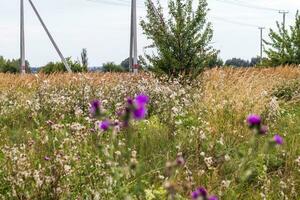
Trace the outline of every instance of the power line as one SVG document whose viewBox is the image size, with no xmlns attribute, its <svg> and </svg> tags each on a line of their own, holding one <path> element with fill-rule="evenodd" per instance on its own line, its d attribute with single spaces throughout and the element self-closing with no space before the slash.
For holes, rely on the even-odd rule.
<svg viewBox="0 0 300 200">
<path fill-rule="evenodd" d="M 115 1 L 111 0 L 85 0 L 87 1 L 95 3 L 106 4 L 110 5 L 123 6 L 130 7 L 131 5 L 129 1 L 123 0 L 113 0 Z M 143 6 L 141 4 L 137 4 L 137 7 L 142 8 Z"/>
<path fill-rule="evenodd" d="M 237 25 L 250 27 L 255 28 L 259 28 L 259 26 L 252 24 L 245 23 L 237 21 L 225 19 L 221 17 L 214 16 L 212 17 L 211 18 L 221 21 L 228 23 L 235 24 Z"/>
<path fill-rule="evenodd" d="M 275 9 L 266 7 L 258 6 L 251 4 L 250 4 L 236 0 L 235 1 L 231 0 L 214 0 L 216 1 L 224 3 L 231 4 L 237 6 L 249 8 L 254 9 L 261 10 L 272 11 L 276 11 L 276 12 L 280 11 L 279 9 Z"/>
</svg>

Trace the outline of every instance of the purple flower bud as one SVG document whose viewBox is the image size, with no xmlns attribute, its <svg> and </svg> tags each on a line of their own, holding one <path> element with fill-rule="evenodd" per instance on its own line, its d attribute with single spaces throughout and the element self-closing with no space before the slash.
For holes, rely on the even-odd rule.
<svg viewBox="0 0 300 200">
<path fill-rule="evenodd" d="M 218 197 L 216 196 L 211 196 L 207 199 L 210 200 L 218 200 Z"/>
<path fill-rule="evenodd" d="M 147 113 L 147 109 L 143 106 L 137 108 L 133 111 L 133 115 L 134 119 L 139 120 L 141 120 L 145 118 Z"/>
<path fill-rule="evenodd" d="M 138 95 L 135 99 L 135 103 L 139 106 L 143 106 L 149 103 L 149 97 L 143 94 Z"/>
<path fill-rule="evenodd" d="M 281 145 L 283 144 L 283 139 L 280 135 L 276 134 L 278 135 L 275 135 L 273 139 L 276 144 Z"/>
<path fill-rule="evenodd" d="M 200 187 L 196 190 L 198 191 L 200 196 L 203 197 L 207 197 L 207 192 L 205 188 L 204 187 Z"/>
<path fill-rule="evenodd" d="M 99 114 L 100 113 L 100 109 L 101 103 L 99 100 L 93 100 L 90 104 L 90 113 L 93 115 Z"/>
<path fill-rule="evenodd" d="M 103 121 L 102 121 L 100 125 L 100 129 L 104 131 L 107 131 L 108 130 L 110 126 L 110 122 L 107 120 Z"/>
<path fill-rule="evenodd" d="M 268 126 L 261 126 L 259 132 L 259 134 L 263 135 L 267 134 L 268 130 L 269 130 Z"/>
<path fill-rule="evenodd" d="M 191 197 L 193 200 L 197 200 L 198 199 L 200 195 L 198 191 L 197 190 L 192 192 L 191 193 Z"/>
<path fill-rule="evenodd" d="M 45 161 L 49 161 L 50 159 L 50 157 L 46 156 L 44 158 Z"/>
<path fill-rule="evenodd" d="M 247 118 L 247 122 L 250 127 L 257 126 L 259 126 L 261 123 L 261 117 L 258 115 L 251 114 L 253 115 L 249 115 Z"/>
<path fill-rule="evenodd" d="M 182 156 L 178 156 L 176 160 L 177 165 L 181 166 L 184 165 L 185 161 L 183 157 Z"/>
<path fill-rule="evenodd" d="M 127 102 L 129 105 L 133 105 L 134 102 L 132 98 L 128 98 L 127 101 Z"/>
</svg>

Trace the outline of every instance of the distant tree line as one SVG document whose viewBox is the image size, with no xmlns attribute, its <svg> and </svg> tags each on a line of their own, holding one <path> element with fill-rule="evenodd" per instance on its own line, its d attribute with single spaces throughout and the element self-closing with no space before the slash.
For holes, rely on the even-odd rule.
<svg viewBox="0 0 300 200">
<path fill-rule="evenodd" d="M 20 59 L 6 59 L 2 56 L 0 56 L 0 73 L 20 73 Z M 25 63 L 26 65 L 25 69 L 27 73 L 29 73 L 31 72 L 30 67 L 30 65 L 28 61 L 26 59 Z"/>
<path fill-rule="evenodd" d="M 239 58 L 234 58 L 226 60 L 224 65 L 226 66 L 241 67 L 253 67 L 261 65 L 261 58 L 259 57 L 253 57 L 255 58 L 251 58 L 251 60 L 246 60 Z"/>
<path fill-rule="evenodd" d="M 220 66 L 248 67 L 261 66 L 296 65 L 300 65 L 300 16 L 298 11 L 295 18 L 295 24 L 286 28 L 281 24 L 277 22 L 277 31 L 270 29 L 269 40 L 264 40 L 265 48 L 266 58 L 255 57 L 250 60 L 246 60 L 239 58 L 233 58 L 223 62 L 219 56 L 219 50 L 212 48 L 213 29 L 211 23 L 207 21 L 207 17 L 208 7 L 207 0 L 198 0 L 197 8 L 193 9 L 193 0 L 169 0 L 168 7 L 168 11 L 169 15 L 165 15 L 159 0 L 157 2 L 157 10 L 153 9 L 151 0 L 146 0 L 147 12 L 146 18 L 140 21 L 145 35 L 153 43 L 146 49 L 156 49 L 150 54 L 146 54 L 145 57 L 139 57 L 140 70 L 150 70 L 158 74 L 165 74 L 172 78 L 183 77 L 193 79 L 205 69 Z M 81 61 L 74 61 L 69 57 L 67 61 L 73 72 L 84 72 L 88 71 L 88 57 L 87 50 L 83 49 L 81 53 Z M 108 72 L 129 72 L 129 57 L 119 64 L 112 62 L 108 62 L 103 64 L 101 71 Z M 0 72 L 4 72 L 19 73 L 19 59 L 7 60 L 0 56 Z M 47 73 L 62 72 L 66 71 L 65 66 L 60 62 L 51 62 L 39 69 L 39 72 Z M 26 71 L 30 71 L 29 63 L 26 61 Z"/>
</svg>

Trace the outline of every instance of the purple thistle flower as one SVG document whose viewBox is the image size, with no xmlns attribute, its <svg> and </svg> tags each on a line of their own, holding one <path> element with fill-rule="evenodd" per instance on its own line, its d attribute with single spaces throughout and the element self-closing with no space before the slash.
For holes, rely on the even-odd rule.
<svg viewBox="0 0 300 200">
<path fill-rule="evenodd" d="M 147 113 L 147 109 L 143 106 L 141 106 L 137 108 L 133 111 L 133 115 L 134 119 L 139 120 L 141 120 L 145 118 Z"/>
<path fill-rule="evenodd" d="M 280 135 L 276 134 L 273 139 L 276 144 L 281 145 L 283 144 L 283 139 Z"/>
<path fill-rule="evenodd" d="M 101 103 L 99 100 L 93 100 L 90 104 L 90 113 L 93 115 L 99 114 L 100 113 L 100 109 Z"/>
<path fill-rule="evenodd" d="M 197 200 L 198 199 L 200 195 L 198 191 L 197 190 L 192 192 L 191 193 L 191 197 L 193 200 Z"/>
<path fill-rule="evenodd" d="M 200 196 L 203 197 L 207 197 L 207 192 L 205 188 L 203 187 L 199 187 L 197 190 Z"/>
<path fill-rule="evenodd" d="M 211 196 L 207 199 L 210 200 L 218 200 L 218 197 L 216 196 Z"/>
<path fill-rule="evenodd" d="M 261 117 L 258 115 L 251 114 L 253 115 L 249 115 L 247 118 L 247 122 L 250 127 L 257 126 L 259 126 L 261 123 Z"/>
<path fill-rule="evenodd" d="M 143 94 L 138 95 L 135 99 L 135 103 L 139 106 L 143 106 L 149 103 L 149 97 Z"/>
<path fill-rule="evenodd" d="M 100 125 L 100 129 L 104 131 L 107 131 L 108 130 L 110 126 L 110 122 L 107 120 L 103 121 L 102 121 Z"/>
<path fill-rule="evenodd" d="M 259 134 L 263 135 L 267 134 L 267 133 L 269 130 L 268 126 L 261 126 L 259 132 Z"/>
</svg>

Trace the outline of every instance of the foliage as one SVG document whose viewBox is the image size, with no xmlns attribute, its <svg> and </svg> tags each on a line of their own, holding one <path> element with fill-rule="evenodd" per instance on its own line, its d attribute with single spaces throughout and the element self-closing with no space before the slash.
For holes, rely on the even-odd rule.
<svg viewBox="0 0 300 200">
<path fill-rule="evenodd" d="M 211 62 L 211 59 L 216 59 L 216 55 L 218 51 L 214 50 L 210 45 L 213 35 L 211 24 L 206 22 L 207 6 L 206 0 L 198 0 L 197 10 L 193 11 L 193 0 L 173 0 L 169 1 L 168 9 L 169 13 L 169 18 L 165 19 L 162 8 L 159 2 L 157 12 L 153 9 L 151 1 L 147 0 L 146 2 L 147 10 L 147 15 L 146 19 L 141 21 L 141 25 L 147 38 L 151 40 L 153 43 L 150 47 L 155 48 L 158 54 L 146 55 L 147 60 L 150 61 L 151 69 L 159 74 L 166 74 L 170 77 L 177 77 L 181 76 L 193 79 L 199 75 Z"/>
<path fill-rule="evenodd" d="M 0 56 L 0 72 L 5 73 L 20 73 L 20 59 L 18 59 L 6 60 L 4 57 Z M 30 66 L 28 61 L 26 60 L 25 62 L 26 66 L 25 68 L 27 73 L 30 73 Z"/>
<path fill-rule="evenodd" d="M 222 59 L 218 57 L 218 55 L 216 54 L 213 56 L 212 57 L 207 64 L 207 66 L 208 68 L 219 67 L 223 66 L 224 63 Z"/>
<path fill-rule="evenodd" d="M 122 61 L 120 65 L 121 65 L 124 70 L 124 71 L 129 72 L 129 58 L 126 58 L 126 59 Z M 143 59 L 143 57 L 141 56 L 139 56 L 138 61 L 138 63 L 140 67 L 140 69 L 142 69 L 144 64 Z"/>
<path fill-rule="evenodd" d="M 250 60 L 246 60 L 239 58 L 234 58 L 226 60 L 225 65 L 226 66 L 243 67 L 251 67 L 260 66 L 261 64 L 261 58 L 259 57 L 254 57 L 249 61 Z"/>
<path fill-rule="evenodd" d="M 274 69 L 256 68 L 247 69 L 215 68 L 204 72 L 198 85 L 193 86 L 180 84 L 178 80 L 162 81 L 150 73 L 140 73 L 134 76 L 129 73 L 108 73 L 36 75 L 21 76 L 10 74 L 0 74 L 0 199 L 159 199 L 189 200 L 191 192 L 197 195 L 206 188 L 208 199 L 215 195 L 224 200 L 241 199 L 248 200 L 265 198 L 270 200 L 287 199 L 298 199 L 300 188 L 300 140 L 299 136 L 300 110 L 300 103 L 277 102 L 273 95 L 274 88 L 291 81 L 296 81 L 300 74 L 300 68 L 279 67 Z M 148 102 L 143 96 L 132 101 L 128 101 L 127 97 L 136 97 L 140 93 L 149 95 L 148 113 L 145 120 L 139 121 L 133 120 L 127 128 L 121 127 L 124 111 L 132 112 L 135 107 L 125 108 L 133 102 Z M 274 137 L 277 133 L 283 137 L 283 145 L 275 145 Z M 262 135 L 257 133 L 265 125 L 269 126 L 268 134 Z M 250 113 L 258 113 L 262 118 L 258 121 L 255 115 L 245 120 Z M 109 119 L 111 127 L 106 130 L 102 122 Z M 99 103 L 89 105 L 95 99 L 102 100 Z M 269 118 L 275 113 L 280 113 L 275 118 Z M 91 109 L 91 105 L 98 109 Z"/>
<path fill-rule="evenodd" d="M 270 30 L 269 36 L 271 41 L 270 42 L 266 41 L 263 42 L 269 47 L 265 51 L 267 55 L 268 59 L 264 64 L 274 66 L 285 65 L 300 64 L 300 17 L 299 12 L 297 12 L 294 26 L 290 26 L 289 30 L 287 29 L 286 29 L 277 22 L 278 33 L 271 29 Z"/>
<path fill-rule="evenodd" d="M 250 62 L 250 66 L 260 66 L 262 61 L 262 58 L 261 58 L 259 56 L 251 58 Z"/>
<path fill-rule="evenodd" d="M 225 62 L 226 67 L 227 66 L 231 66 L 240 67 L 248 67 L 249 65 L 249 61 L 241 59 L 242 58 L 233 58 L 228 60 Z"/>
<path fill-rule="evenodd" d="M 60 62 L 49 62 L 48 64 L 40 68 L 40 72 L 47 74 L 55 73 L 60 72 L 67 72 L 67 68 L 66 70 L 64 63 Z M 76 73 L 77 72 L 85 72 L 86 68 L 86 67 L 81 65 L 80 62 L 76 61 L 72 61 L 72 59 L 70 57 L 66 59 L 66 60 L 70 67 L 72 71 L 72 72 Z"/>
<path fill-rule="evenodd" d="M 300 80 L 298 79 L 294 80 L 293 80 L 280 85 L 281 86 L 277 86 L 275 90 L 273 91 L 273 95 L 279 99 L 289 101 L 295 99 L 300 98 Z"/>
<path fill-rule="evenodd" d="M 126 58 L 126 59 L 122 61 L 120 65 L 124 68 L 125 71 L 129 71 L 129 58 Z"/>
<path fill-rule="evenodd" d="M 108 63 L 104 63 L 103 66 L 103 72 L 124 72 L 126 69 L 123 68 L 122 65 L 118 65 L 113 62 L 106 62 Z"/>
</svg>

